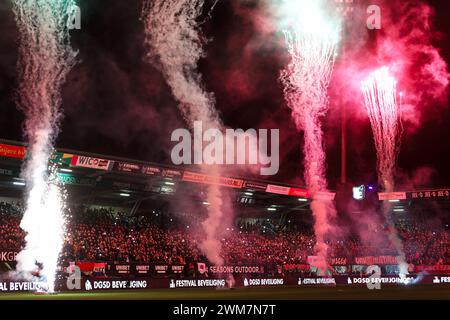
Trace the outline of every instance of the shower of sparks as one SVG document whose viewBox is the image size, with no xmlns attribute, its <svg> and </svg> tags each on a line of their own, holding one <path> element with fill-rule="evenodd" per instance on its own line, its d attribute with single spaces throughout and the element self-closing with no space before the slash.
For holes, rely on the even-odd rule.
<svg viewBox="0 0 450 320">
<path fill-rule="evenodd" d="M 336 210 L 332 202 L 317 196 L 320 192 L 327 191 L 326 171 L 326 157 L 323 142 L 323 133 L 321 125 L 321 118 L 328 111 L 328 97 L 327 90 L 330 82 L 339 43 L 340 27 L 340 21 L 328 14 L 324 1 L 296 0 L 282 1 L 280 7 L 282 18 L 282 27 L 291 61 L 287 68 L 281 72 L 281 79 L 284 86 L 284 94 L 288 105 L 292 110 L 292 115 L 298 129 L 304 131 L 304 151 L 305 180 L 308 187 L 315 196 L 311 204 L 315 222 L 314 226 L 316 238 L 315 252 L 319 258 L 316 267 L 323 271 L 328 267 L 327 260 L 328 245 L 325 238 L 331 227 L 331 218 L 335 216 Z"/>
<path fill-rule="evenodd" d="M 400 144 L 401 128 L 400 106 L 397 101 L 397 81 L 390 73 L 388 67 L 383 67 L 370 74 L 368 78 L 361 83 L 361 88 L 364 96 L 365 106 L 370 119 L 377 153 L 377 169 L 379 182 L 386 192 L 394 192 L 394 173 Z M 405 255 L 403 245 L 391 217 L 391 205 L 386 201 L 383 206 L 383 211 L 388 227 L 389 237 L 395 246 L 399 256 L 399 263 L 400 276 L 404 279 L 408 272 L 408 266 L 405 259 Z"/>
<path fill-rule="evenodd" d="M 26 247 L 17 256 L 17 273 L 28 279 L 36 269 L 36 263 L 42 264 L 41 276 L 45 278 L 49 292 L 53 292 L 59 254 L 62 246 L 64 218 L 63 209 L 63 198 L 59 187 L 55 180 L 53 171 L 48 169 L 48 164 L 53 148 L 54 139 L 57 135 L 60 116 L 61 88 L 69 71 L 75 62 L 76 53 L 70 48 L 68 24 L 69 16 L 74 4 L 73 0 L 13 0 L 13 8 L 20 35 L 20 43 L 18 68 L 20 82 L 18 92 L 18 106 L 25 114 L 25 135 L 28 141 L 28 154 L 22 174 L 26 180 L 27 190 L 26 209 L 21 224 L 22 229 L 26 232 Z"/>
</svg>

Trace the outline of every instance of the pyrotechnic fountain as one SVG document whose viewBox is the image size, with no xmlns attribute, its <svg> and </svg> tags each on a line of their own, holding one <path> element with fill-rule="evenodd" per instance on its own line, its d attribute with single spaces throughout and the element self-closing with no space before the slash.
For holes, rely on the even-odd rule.
<svg viewBox="0 0 450 320">
<path fill-rule="evenodd" d="M 52 146 L 58 131 L 58 123 L 60 116 L 59 107 L 61 103 L 61 88 L 66 76 L 75 62 L 76 53 L 69 47 L 68 16 L 69 10 L 74 3 L 70 0 L 13 0 L 14 10 L 20 35 L 20 43 L 18 68 L 20 76 L 19 99 L 19 105 L 26 115 L 25 130 L 25 135 L 28 141 L 28 155 L 22 172 L 27 184 L 26 210 L 21 223 L 21 227 L 26 233 L 26 246 L 17 256 L 17 271 L 20 275 L 28 278 L 36 268 L 35 262 L 43 264 L 42 276 L 45 276 L 49 291 L 53 292 L 58 257 L 63 244 L 64 227 L 63 202 L 63 197 L 54 175 L 48 167 L 49 159 L 53 150 Z"/>
<path fill-rule="evenodd" d="M 188 125 L 193 129 L 194 121 L 202 121 L 203 129 L 215 128 L 221 130 L 223 126 L 215 109 L 215 101 L 213 95 L 203 88 L 201 76 L 197 70 L 198 61 L 204 54 L 201 37 L 197 20 L 201 16 L 205 0 L 145 0 L 142 17 L 145 26 L 146 42 L 150 50 L 149 55 L 150 59 L 158 61 L 158 66 L 163 73 L 175 97 L 179 103 L 179 108 Z M 208 217 L 202 224 L 207 239 L 201 244 L 201 248 L 205 253 L 210 261 L 217 265 L 223 265 L 223 260 L 220 255 L 221 251 L 221 244 L 218 234 L 222 226 L 222 218 L 224 214 L 222 204 L 227 196 L 223 194 L 218 186 L 208 186 Z M 214 166 L 204 166 L 209 174 L 215 176 L 220 175 L 220 169 Z"/>
<path fill-rule="evenodd" d="M 284 86 L 285 99 L 292 112 L 297 128 L 304 131 L 304 174 L 306 183 L 313 196 L 311 207 L 315 221 L 314 227 L 316 238 L 315 252 L 320 258 L 317 267 L 323 271 L 328 265 L 326 261 L 328 245 L 326 244 L 325 237 L 330 228 L 330 219 L 336 215 L 336 209 L 331 201 L 320 197 L 321 192 L 327 191 L 325 154 L 323 142 L 323 135 L 320 118 L 328 111 L 328 98 L 327 91 L 333 69 L 340 32 L 340 22 L 327 15 L 324 1 L 292 0 L 281 3 L 282 16 L 288 17 L 283 27 L 287 47 L 292 59 L 289 65 L 281 74 L 281 79 Z"/>
<path fill-rule="evenodd" d="M 401 125 L 400 108 L 397 102 L 396 80 L 391 75 L 387 67 L 384 67 L 372 73 L 366 80 L 362 81 L 361 86 L 364 96 L 366 109 L 370 118 L 377 154 L 377 168 L 379 183 L 386 192 L 394 192 L 394 172 L 400 144 Z M 402 242 L 397 232 L 390 213 L 391 207 L 388 202 L 384 202 L 383 206 L 383 210 L 389 229 L 389 236 L 395 247 L 400 257 L 399 264 L 400 274 L 403 278 L 408 272 L 408 266 L 405 260 L 405 256 Z"/>
</svg>

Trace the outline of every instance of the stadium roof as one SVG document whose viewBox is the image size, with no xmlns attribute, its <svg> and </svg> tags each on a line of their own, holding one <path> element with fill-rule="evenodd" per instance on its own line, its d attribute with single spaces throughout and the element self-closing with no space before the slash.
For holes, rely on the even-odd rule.
<svg viewBox="0 0 450 320">
<path fill-rule="evenodd" d="M 65 149 L 56 149 L 51 160 L 58 168 L 58 176 L 60 180 L 66 187 L 71 201 L 77 203 L 93 202 L 111 205 L 126 205 L 131 206 L 137 202 L 146 200 L 153 201 L 169 201 L 179 195 L 194 198 L 199 202 L 207 205 L 205 192 L 208 185 L 216 184 L 230 190 L 237 204 L 244 213 L 267 211 L 268 215 L 278 211 L 300 211 L 309 212 L 308 192 L 304 187 L 291 184 L 235 177 L 213 177 L 186 167 L 167 165 Z M 27 155 L 26 144 L 19 142 L 0 139 L 0 190 L 2 197 L 21 197 L 25 186 L 20 176 L 20 168 Z"/>
<path fill-rule="evenodd" d="M 75 203 L 94 203 L 108 205 L 133 206 L 143 201 L 151 201 L 160 202 L 177 200 L 181 197 L 189 197 L 200 203 L 207 205 L 206 196 L 206 187 L 211 184 L 217 184 L 229 190 L 235 199 L 235 204 L 242 214 L 248 214 L 265 212 L 269 215 L 280 213 L 301 212 L 310 213 L 309 202 L 309 192 L 303 186 L 263 180 L 248 179 L 240 177 L 215 177 L 209 176 L 204 173 L 180 166 L 173 166 L 66 149 L 56 149 L 50 161 L 58 166 L 58 177 L 68 190 L 69 200 Z M 0 139 L 0 192 L 3 197 L 21 197 L 24 190 L 24 182 L 20 177 L 20 169 L 26 156 L 26 144 L 19 142 Z M 379 194 L 380 200 L 388 200 L 394 203 L 394 207 L 398 212 L 407 211 L 412 204 L 426 200 L 437 200 L 443 208 L 450 208 L 450 189 L 445 188 L 436 190 L 421 190 L 383 194 Z M 334 198 L 334 193 L 324 195 Z"/>
</svg>

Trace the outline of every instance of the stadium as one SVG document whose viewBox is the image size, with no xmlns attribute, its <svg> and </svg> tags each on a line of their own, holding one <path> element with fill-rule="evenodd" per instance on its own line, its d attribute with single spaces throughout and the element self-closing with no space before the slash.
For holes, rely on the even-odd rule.
<svg viewBox="0 0 450 320">
<path fill-rule="evenodd" d="M 96 1 L 41 0 L 36 3 L 12 0 L 0 8 L 0 26 L 12 33 L 0 39 L 0 101 L 4 114 L 0 120 L 0 300 L 399 300 L 448 299 L 450 291 L 450 179 L 449 163 L 450 112 L 448 96 L 450 49 L 447 44 L 446 5 L 423 0 L 369 3 L 365 1 L 297 0 L 232 1 L 142 0 L 128 6 L 117 0 L 105 9 Z"/>
<path fill-rule="evenodd" d="M 314 240 L 310 200 L 297 194 L 307 194 L 305 187 L 264 181 L 246 180 L 236 177 L 222 177 L 217 183 L 232 190 L 233 208 L 236 215 L 231 228 L 223 230 L 223 242 L 226 264 L 219 266 L 212 265 L 196 246 L 201 221 L 205 219 L 207 202 L 205 196 L 209 182 L 204 174 L 161 165 L 70 150 L 57 150 L 51 159 L 58 163 L 58 177 L 69 195 L 67 201 L 70 214 L 66 243 L 61 254 L 58 289 L 62 298 L 79 297 L 79 293 L 101 292 L 95 298 L 125 298 L 148 297 L 154 299 L 195 297 L 204 298 L 208 287 L 216 292 L 218 288 L 240 288 L 246 291 L 214 293 L 216 299 L 232 298 L 245 299 L 279 296 L 290 299 L 321 296 L 334 298 L 361 297 L 361 292 L 371 295 L 367 285 L 372 283 L 364 270 L 370 265 L 380 265 L 382 277 L 379 283 L 387 286 L 395 297 L 445 297 L 448 289 L 449 220 L 437 220 L 443 224 L 428 223 L 434 220 L 429 211 L 430 206 L 446 212 L 449 208 L 450 190 L 419 190 L 390 194 L 398 227 L 402 232 L 410 268 L 409 285 L 420 288 L 419 293 L 390 286 L 407 286 L 399 281 L 394 248 L 379 247 L 374 243 L 363 243 L 355 239 L 337 240 L 332 247 L 332 274 L 319 277 L 309 264 L 314 254 Z M 24 192 L 24 185 L 19 175 L 22 158 L 3 156 L 1 160 L 2 174 L 1 186 L 2 238 L 2 273 L 6 274 L 15 269 L 15 259 L 23 244 L 24 236 L 19 224 L 24 209 L 20 202 Z M 2 285 L 2 291 L 12 293 L 25 292 L 38 288 L 30 283 L 28 286 L 6 280 Z M 27 147 L 10 141 L 2 141 L 1 148 L 5 155 L 17 154 L 25 156 Z M 68 280 L 76 265 L 82 275 L 78 287 L 74 278 L 71 288 Z M 338 294 L 331 288 L 341 288 Z M 20 293 L 14 297 L 29 297 Z M 184 203 L 179 207 L 174 201 Z M 382 232 L 381 228 L 370 232 Z"/>
</svg>

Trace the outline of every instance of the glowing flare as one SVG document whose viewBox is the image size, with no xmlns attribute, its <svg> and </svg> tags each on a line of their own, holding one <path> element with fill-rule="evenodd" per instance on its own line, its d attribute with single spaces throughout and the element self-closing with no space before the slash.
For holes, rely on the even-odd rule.
<svg viewBox="0 0 450 320">
<path fill-rule="evenodd" d="M 60 252 L 63 246 L 65 229 L 64 202 L 64 193 L 57 181 L 56 174 L 52 173 L 49 181 L 41 180 L 39 181 L 35 180 L 36 183 L 30 192 L 29 198 L 27 203 L 28 207 L 21 222 L 21 228 L 27 231 L 25 239 L 27 244 L 23 251 L 18 254 L 17 258 L 19 270 L 33 271 L 36 268 L 35 262 L 42 263 L 43 267 L 42 273 L 45 277 L 45 281 L 48 287 L 49 292 L 53 292 L 56 275 L 56 269 Z"/>
<path fill-rule="evenodd" d="M 368 78 L 361 83 L 361 88 L 364 95 L 365 106 L 369 116 L 371 124 L 377 152 L 377 169 L 379 182 L 383 187 L 386 192 L 394 192 L 394 174 L 400 143 L 401 125 L 400 108 L 397 102 L 397 81 L 390 73 L 388 67 L 383 67 L 370 74 Z M 408 273 L 408 266 L 406 260 L 402 242 L 396 229 L 390 213 L 391 205 L 387 200 L 383 205 L 383 212 L 387 223 L 389 227 L 389 237 L 396 249 L 400 258 L 398 262 L 400 275 L 403 280 Z"/>
<path fill-rule="evenodd" d="M 329 200 L 320 199 L 317 195 L 321 192 L 327 191 L 327 184 L 325 172 L 326 163 L 326 157 L 323 145 L 323 135 L 320 118 L 328 109 L 328 98 L 327 91 L 332 73 L 339 41 L 340 22 L 326 14 L 325 1 L 293 0 L 291 1 L 283 1 L 281 5 L 281 13 L 284 17 L 282 22 L 287 48 L 291 56 L 291 61 L 287 68 L 281 72 L 281 79 L 284 85 L 284 94 L 288 105 L 292 110 L 292 114 L 298 129 L 304 131 L 304 173 L 306 183 L 313 196 L 311 207 L 315 221 L 314 226 L 316 238 L 315 253 L 321 259 L 315 259 L 317 267 L 323 272 L 328 267 L 327 260 L 328 245 L 325 238 L 331 227 L 330 220 L 337 213 L 334 204 Z"/>
<path fill-rule="evenodd" d="M 19 91 L 19 106 L 26 114 L 25 132 L 28 142 L 29 155 L 26 160 L 22 174 L 26 180 L 27 190 L 26 208 L 21 225 L 26 234 L 26 245 L 23 251 L 19 253 L 17 260 L 17 272 L 28 279 L 36 268 L 35 262 L 43 264 L 42 274 L 47 280 L 48 291 L 53 292 L 59 253 L 62 245 L 63 231 L 63 198 L 54 178 L 54 173 L 49 174 L 47 166 L 51 155 L 53 142 L 58 131 L 58 123 L 60 116 L 59 107 L 61 103 L 61 87 L 68 73 L 75 62 L 76 53 L 69 47 L 69 32 L 67 28 L 68 14 L 74 1 L 68 0 L 13 0 L 13 8 L 20 35 L 19 62 L 18 66 L 20 82 Z"/>
<path fill-rule="evenodd" d="M 223 129 L 223 125 L 215 108 L 215 100 L 213 95 L 205 91 L 197 67 L 199 59 L 205 54 L 198 25 L 198 19 L 203 12 L 204 0 L 144 0 L 142 16 L 145 28 L 146 42 L 150 50 L 149 57 L 163 73 L 171 89 L 174 96 L 179 103 L 179 108 L 185 120 L 192 129 L 195 121 L 201 121 L 205 129 L 211 128 Z M 201 224 L 207 238 L 200 244 L 200 248 L 211 262 L 217 265 L 222 265 L 220 234 L 223 228 L 224 209 L 223 204 L 230 199 L 218 186 L 208 186 L 207 206 L 208 218 Z M 215 176 L 221 175 L 218 167 L 204 166 L 208 174 Z"/>
<path fill-rule="evenodd" d="M 391 76 L 388 67 L 384 67 L 372 73 L 366 80 L 362 81 L 361 86 L 364 95 L 365 105 L 372 126 L 373 134 L 377 151 L 377 163 L 380 183 L 382 184 L 386 192 L 392 192 L 394 186 L 393 175 L 397 157 L 399 150 L 399 139 L 401 130 L 400 113 L 400 109 L 397 101 L 396 80 Z"/>
</svg>

